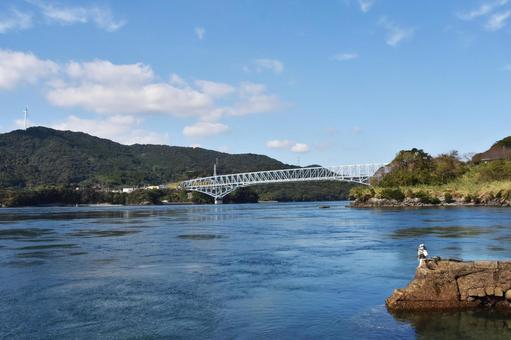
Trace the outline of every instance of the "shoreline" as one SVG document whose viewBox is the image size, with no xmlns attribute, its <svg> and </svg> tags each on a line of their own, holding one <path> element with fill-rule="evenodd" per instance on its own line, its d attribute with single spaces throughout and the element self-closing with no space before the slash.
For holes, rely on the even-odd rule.
<svg viewBox="0 0 511 340">
<path fill-rule="evenodd" d="M 387 199 L 371 198 L 365 201 L 357 199 L 352 201 L 352 203 L 348 206 L 351 208 L 420 208 L 425 207 L 429 208 L 434 207 L 511 207 L 511 202 L 504 200 L 499 200 L 495 199 L 477 203 L 471 202 L 457 201 L 446 203 L 448 202 L 430 203 L 424 203 L 417 199 L 411 199 L 407 198 L 401 201 L 393 199 Z"/>
</svg>

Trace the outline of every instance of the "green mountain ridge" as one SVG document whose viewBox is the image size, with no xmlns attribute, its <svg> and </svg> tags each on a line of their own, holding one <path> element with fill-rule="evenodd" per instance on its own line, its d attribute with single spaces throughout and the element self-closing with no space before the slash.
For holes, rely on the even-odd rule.
<svg viewBox="0 0 511 340">
<path fill-rule="evenodd" d="M 195 177 L 211 175 L 213 163 L 218 159 L 218 173 L 230 173 L 289 168 L 290 166 L 267 156 L 255 154 L 231 154 L 199 148 L 159 145 L 125 145 L 79 132 L 63 131 L 42 127 L 32 127 L 25 130 L 16 130 L 8 133 L 0 134 L 0 187 L 9 188 L 18 188 L 44 186 L 92 186 L 96 185 L 109 186 L 141 185 L 167 183 Z"/>
</svg>

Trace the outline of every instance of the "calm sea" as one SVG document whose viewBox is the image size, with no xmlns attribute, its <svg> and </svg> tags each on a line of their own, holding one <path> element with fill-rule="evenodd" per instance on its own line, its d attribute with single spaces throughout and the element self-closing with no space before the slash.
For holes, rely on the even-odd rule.
<svg viewBox="0 0 511 340">
<path fill-rule="evenodd" d="M 468 259 L 511 259 L 511 208 L 450 208 L 398 210 L 349 209 L 346 202 L 327 203 L 331 208 L 319 208 L 326 203 L 306 203 L 200 206 L 44 208 L 0 209 L 0 339 L 115 338 L 250 339 L 415 339 L 494 339 L 511 338 L 511 317 L 488 312 L 388 314 L 383 300 L 396 288 L 405 286 L 414 274 L 416 264 L 416 246 L 425 242 L 430 255 Z"/>
</svg>

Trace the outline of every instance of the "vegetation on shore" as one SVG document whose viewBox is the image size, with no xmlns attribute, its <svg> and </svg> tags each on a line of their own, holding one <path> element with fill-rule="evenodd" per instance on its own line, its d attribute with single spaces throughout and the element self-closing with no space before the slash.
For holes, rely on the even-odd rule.
<svg viewBox="0 0 511 340">
<path fill-rule="evenodd" d="M 434 157 L 419 149 L 401 150 L 396 157 L 386 168 L 379 171 L 373 180 L 372 187 L 355 187 L 350 192 L 350 198 L 355 200 L 355 205 L 378 205 L 387 202 L 391 204 L 399 204 L 403 202 L 408 205 L 419 204 L 435 205 L 440 204 L 474 204 L 497 205 L 511 205 L 511 159 L 498 159 L 507 152 L 501 152 L 497 159 L 482 159 L 479 153 L 472 160 L 462 161 L 456 151 Z M 509 141 L 509 137 L 504 140 L 498 142 L 491 148 L 502 150 L 503 141 Z M 488 150 L 485 154 L 492 154 Z"/>
<path fill-rule="evenodd" d="M 135 205 L 184 204 L 213 204 L 213 199 L 209 196 L 196 192 L 189 193 L 176 188 L 170 189 L 154 189 L 150 190 L 140 189 L 129 193 L 101 191 L 91 188 L 83 188 L 78 190 L 64 187 L 40 187 L 28 189 L 0 189 L 0 207 L 15 207 L 49 205 L 105 204 Z M 259 201 L 278 201 L 283 202 L 292 201 L 337 200 L 347 199 L 349 190 L 351 186 L 345 183 L 333 182 L 322 182 L 318 183 L 302 183 L 299 187 L 296 183 L 283 184 L 283 189 L 268 185 L 242 188 L 238 189 L 224 198 L 224 203 L 255 203 Z"/>
</svg>

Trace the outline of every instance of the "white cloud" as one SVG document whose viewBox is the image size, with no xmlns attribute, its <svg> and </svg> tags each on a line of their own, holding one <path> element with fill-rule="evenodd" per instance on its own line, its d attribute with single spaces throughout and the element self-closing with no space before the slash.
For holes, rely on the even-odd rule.
<svg viewBox="0 0 511 340">
<path fill-rule="evenodd" d="M 237 87 L 229 84 L 204 80 L 196 80 L 193 86 L 177 75 L 172 75 L 169 82 L 158 81 L 151 68 L 141 63 L 122 65 L 114 64 L 108 61 L 98 60 L 84 63 L 71 62 L 66 65 L 65 77 L 51 83 L 47 93 L 48 100 L 54 105 L 62 107 L 80 107 L 97 113 L 108 114 L 162 113 L 177 116 L 195 116 L 205 120 L 217 120 L 226 115 L 232 115 L 239 116 L 254 113 L 273 111 L 283 106 L 278 97 L 268 93 L 264 85 L 248 82 L 243 82 Z M 219 99 L 225 106 L 219 105 Z"/>
<path fill-rule="evenodd" d="M 338 53 L 332 56 L 332 60 L 339 61 L 346 61 L 356 59 L 359 57 L 357 53 Z"/>
<path fill-rule="evenodd" d="M 302 143 L 297 143 L 287 140 L 282 140 L 277 139 L 273 140 L 269 140 L 266 142 L 266 146 L 271 149 L 283 149 L 288 150 L 295 153 L 304 153 L 310 151 L 310 147 L 306 144 Z"/>
<path fill-rule="evenodd" d="M 40 59 L 31 53 L 26 53 L 0 49 L 0 89 L 11 89 L 20 84 L 32 84 L 39 80 L 55 74 L 58 72 L 58 65 L 50 60 L 44 60 Z"/>
<path fill-rule="evenodd" d="M 404 40 L 409 39 L 413 36 L 415 29 L 413 28 L 407 28 L 401 27 L 397 25 L 385 17 L 382 17 L 379 22 L 382 27 L 387 31 L 386 42 L 389 46 L 395 47 Z"/>
<path fill-rule="evenodd" d="M 139 127 L 143 121 L 133 116 L 114 115 L 103 119 L 84 119 L 73 115 L 68 117 L 66 121 L 54 124 L 50 127 L 61 130 L 81 131 L 96 136 L 113 140 L 128 145 L 137 143 L 142 144 L 169 144 L 169 138 L 167 134 L 161 134 L 154 132 L 148 131 Z"/>
<path fill-rule="evenodd" d="M 270 71 L 276 74 L 281 74 L 284 70 L 284 65 L 282 61 L 276 59 L 260 58 L 262 59 L 257 59 L 253 61 L 253 67 L 254 71 L 260 73 L 266 71 Z M 244 67 L 245 71 L 249 71 L 253 68 L 251 67 L 246 66 Z"/>
<path fill-rule="evenodd" d="M 0 89 L 9 89 L 23 83 L 35 83 L 41 80 L 46 80 L 41 85 L 47 99 L 51 105 L 66 108 L 78 108 L 104 115 L 119 117 L 124 115 L 131 117 L 155 113 L 170 115 L 178 117 L 196 117 L 198 122 L 183 129 L 185 136 L 207 136 L 223 133 L 229 129 L 226 125 L 218 122 L 223 116 L 240 116 L 275 111 L 285 106 L 277 96 L 270 93 L 263 84 L 244 82 L 238 85 L 234 85 L 206 80 L 196 80 L 190 83 L 174 73 L 167 82 L 155 75 L 151 67 L 142 63 L 126 64 L 115 64 L 106 60 L 97 60 L 86 62 L 71 61 L 60 65 L 50 60 L 42 60 L 29 53 L 0 50 Z M 78 117 L 74 117 L 67 122 L 79 126 Z M 85 127 L 95 124 L 97 120 L 83 122 Z M 131 141 L 141 137 L 128 134 Z M 107 124 L 109 119 L 101 117 Z M 109 130 L 112 125 L 104 124 Z"/>
<path fill-rule="evenodd" d="M 196 80 L 195 83 L 201 92 L 215 98 L 223 97 L 232 93 L 235 92 L 235 88 L 228 84 L 210 81 L 204 80 Z"/>
<path fill-rule="evenodd" d="M 203 40 L 206 32 L 204 28 L 202 27 L 195 27 L 195 31 L 194 29 L 196 35 L 199 40 Z"/>
<path fill-rule="evenodd" d="M 458 17 L 463 20 L 472 20 L 482 16 L 488 15 L 496 9 L 507 4 L 509 0 L 496 0 L 498 1 L 487 2 L 483 3 L 476 9 L 470 11 L 462 12 L 458 14 Z"/>
<path fill-rule="evenodd" d="M 12 30 L 22 30 L 30 28 L 32 25 L 32 14 L 25 13 L 13 8 L 10 10 L 9 15 L 0 17 L 0 33 L 6 33 Z"/>
<path fill-rule="evenodd" d="M 139 86 L 129 86 L 125 84 L 111 85 L 98 83 L 94 84 L 85 83 L 75 84 L 65 83 L 60 86 L 52 88 L 47 95 L 49 102 L 55 106 L 66 107 L 80 107 L 98 113 L 122 113 L 126 114 L 143 113 L 166 113 L 181 116 L 193 115 L 200 116 L 212 105 L 211 98 L 204 94 L 191 89 L 180 89 L 165 83 L 144 84 Z"/>
<path fill-rule="evenodd" d="M 70 78 L 89 83 L 98 83 L 115 85 L 120 83 L 125 85 L 134 84 L 142 84 L 147 82 L 153 80 L 154 76 L 152 69 L 148 66 L 140 63 L 123 65 L 113 65 L 110 61 L 96 60 L 97 61 L 80 63 L 76 62 L 69 62 L 66 67 L 66 73 Z"/>
<path fill-rule="evenodd" d="M 194 143 L 196 144 L 191 144 L 190 147 L 195 148 L 202 148 L 201 144 Z"/>
<path fill-rule="evenodd" d="M 229 129 L 227 125 L 220 123 L 201 121 L 189 126 L 185 126 L 183 130 L 183 134 L 187 137 L 209 137 L 215 135 L 221 134 L 227 132 Z"/>
<path fill-rule="evenodd" d="M 42 14 L 48 21 L 64 25 L 68 25 L 80 23 L 82 24 L 89 23 L 94 23 L 99 28 L 111 32 L 115 31 L 123 27 L 127 23 L 123 20 L 115 20 L 109 8 L 96 6 L 85 7 L 79 6 L 61 6 L 51 3 L 38 0 L 29 0 L 29 2 L 40 9 Z"/>
<path fill-rule="evenodd" d="M 362 12 L 366 13 L 367 12 L 371 9 L 374 4 L 375 0 L 358 0 L 358 3 Z"/>
<path fill-rule="evenodd" d="M 243 82 L 239 88 L 240 98 L 238 102 L 231 111 L 231 114 L 237 116 L 245 115 L 253 113 L 261 113 L 274 111 L 283 107 L 284 105 L 279 98 L 275 95 L 268 94 L 265 85 L 248 82 Z"/>
<path fill-rule="evenodd" d="M 297 153 L 304 153 L 310 151 L 310 147 L 306 144 L 302 143 L 296 143 L 291 147 L 291 151 Z"/>
<path fill-rule="evenodd" d="M 492 15 L 491 16 L 487 22 L 485 27 L 489 30 L 491 31 L 495 31 L 499 30 L 504 27 L 507 23 L 507 22 L 511 17 L 511 10 L 507 11 L 496 13 Z"/>
<path fill-rule="evenodd" d="M 292 144 L 293 143 L 288 140 L 270 140 L 266 142 L 266 146 L 269 148 L 274 149 L 288 149 Z"/>
</svg>

